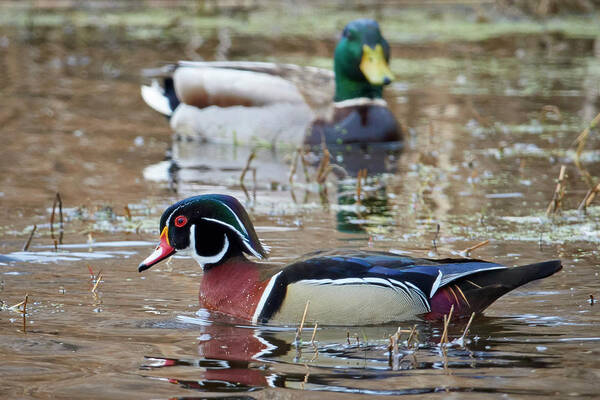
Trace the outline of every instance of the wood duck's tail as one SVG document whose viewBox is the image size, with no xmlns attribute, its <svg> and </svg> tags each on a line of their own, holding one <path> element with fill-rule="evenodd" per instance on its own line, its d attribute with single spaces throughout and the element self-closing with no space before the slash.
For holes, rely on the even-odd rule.
<svg viewBox="0 0 600 400">
<path fill-rule="evenodd" d="M 426 319 L 434 320 L 442 318 L 449 313 L 451 307 L 454 306 L 453 315 L 457 317 L 469 316 L 473 312 L 480 313 L 500 297 L 516 288 L 534 280 L 542 279 L 554 274 L 562 268 L 560 259 L 511 268 L 479 272 L 454 281 L 438 290 L 431 300 L 431 312 L 425 315 Z"/>
<path fill-rule="evenodd" d="M 164 77 L 162 87 L 155 78 L 150 86 L 144 84 L 141 88 L 141 94 L 144 101 L 153 109 L 166 116 L 170 117 L 174 110 L 180 103 L 180 101 L 176 94 L 174 86 L 174 82 L 172 77 Z"/>
</svg>

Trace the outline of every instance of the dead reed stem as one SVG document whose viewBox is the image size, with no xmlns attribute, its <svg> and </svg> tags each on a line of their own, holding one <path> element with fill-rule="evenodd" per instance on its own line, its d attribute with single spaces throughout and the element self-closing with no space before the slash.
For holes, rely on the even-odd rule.
<svg viewBox="0 0 600 400">
<path fill-rule="evenodd" d="M 591 204 L 600 190 L 600 183 L 599 183 L 594 187 L 590 189 L 589 189 L 584 198 L 581 202 L 578 207 L 578 210 L 581 211 L 585 212 L 586 210 Z"/>
<path fill-rule="evenodd" d="M 447 334 L 447 315 L 444 315 L 443 318 L 443 323 L 444 329 L 440 338 L 440 346 L 444 346 L 442 345 L 445 344 L 445 338 Z"/>
<path fill-rule="evenodd" d="M 314 346 L 315 345 L 314 342 L 315 339 L 318 326 L 318 323 L 315 323 L 315 324 L 312 335 L 311 340 L 311 344 Z"/>
<path fill-rule="evenodd" d="M 471 252 L 487 245 L 491 242 L 490 241 L 489 239 L 475 245 L 468 248 L 462 251 L 466 256 L 469 256 Z"/>
<path fill-rule="evenodd" d="M 54 229 L 55 208 L 56 206 L 56 199 L 55 197 L 51 214 L 50 223 L 50 229 L 51 237 L 54 241 L 55 240 Z"/>
<path fill-rule="evenodd" d="M 309 177 L 308 166 L 305 156 L 304 148 L 300 146 L 299 150 L 299 154 L 300 160 L 302 164 L 304 177 L 305 178 L 305 182 L 308 183 L 310 179 Z"/>
<path fill-rule="evenodd" d="M 310 361 L 311 362 L 313 362 L 319 358 L 319 353 L 317 345 L 313 346 L 314 354 Z"/>
<path fill-rule="evenodd" d="M 390 368 L 393 366 L 393 336 L 392 334 L 389 338 L 388 353 L 388 364 Z"/>
<path fill-rule="evenodd" d="M 57 192 L 54 200 L 52 210 L 50 223 L 51 237 L 55 242 L 55 247 L 57 247 L 57 244 L 62 244 L 63 237 L 64 233 L 64 225 L 62 207 L 62 200 L 60 194 Z M 54 223 L 56 207 L 58 204 L 59 210 L 59 234 L 58 243 L 56 243 L 56 239 L 54 233 Z"/>
<path fill-rule="evenodd" d="M 240 182 L 240 186 L 246 197 L 248 201 L 251 201 L 251 197 L 248 191 L 243 182 Z"/>
<path fill-rule="evenodd" d="M 23 247 L 23 251 L 28 251 L 28 249 L 30 245 L 37 228 L 37 225 L 34 225 L 26 242 Z"/>
<path fill-rule="evenodd" d="M 467 335 L 471 324 L 474 318 L 475 314 L 475 312 L 474 311 L 471 315 L 469 320 L 465 328 L 462 337 L 461 335 L 461 340 L 464 344 L 464 340 L 466 336 Z"/>
<path fill-rule="evenodd" d="M 576 150 L 575 163 L 576 166 L 582 175 L 587 184 L 590 189 L 594 187 L 593 179 L 590 173 L 582 166 L 580 157 L 585 146 L 591 130 L 595 128 L 600 122 L 600 112 L 591 122 L 588 127 L 586 127 L 576 139 L 573 144 L 577 146 Z"/>
<path fill-rule="evenodd" d="M 127 204 L 124 206 L 125 215 L 128 221 L 131 221 L 132 219 L 132 217 L 130 209 Z"/>
<path fill-rule="evenodd" d="M 103 277 L 102 271 L 101 273 L 100 271 L 97 277 L 96 276 L 96 281 L 92 289 L 91 290 L 92 293 L 95 293 Z"/>
<path fill-rule="evenodd" d="M 296 332 L 295 341 L 296 344 L 298 344 L 300 340 L 301 333 L 304 325 L 307 313 L 308 308 L 310 303 L 310 300 L 307 300 L 303 314 L 300 325 L 299 326 Z"/>
<path fill-rule="evenodd" d="M 324 183 L 328 175 L 331 171 L 330 162 L 330 154 L 327 148 L 323 148 L 323 155 L 316 173 L 316 177 L 315 180 L 320 184 Z"/>
<path fill-rule="evenodd" d="M 409 336 L 407 340 L 407 346 L 410 346 L 412 340 L 415 339 L 415 342 L 418 346 L 418 343 L 416 343 L 416 336 L 417 330 L 416 332 L 417 327 L 416 323 L 412 328 L 409 334 Z"/>
<path fill-rule="evenodd" d="M 12 310 L 17 310 L 18 312 L 18 307 L 22 306 L 24 303 L 24 301 L 22 301 L 12 306 L 8 307 L 8 308 Z"/>
<path fill-rule="evenodd" d="M 562 164 L 560 171 L 556 187 L 551 201 L 546 210 L 546 215 L 550 215 L 550 214 L 558 212 L 561 208 L 562 204 L 562 200 L 564 196 L 565 190 L 565 186 L 566 166 Z"/>
<path fill-rule="evenodd" d="M 243 186 L 243 182 L 246 174 L 250 168 L 251 163 L 256 156 L 256 149 L 254 149 L 249 156 L 247 160 L 247 162 L 244 168 L 241 173 L 240 178 L 240 182 Z"/>
<path fill-rule="evenodd" d="M 443 345 L 449 342 L 448 339 L 448 328 L 454 309 L 454 305 L 451 306 L 451 307 L 448 315 L 444 315 L 444 329 L 440 340 L 440 344 L 443 348 Z"/>
<path fill-rule="evenodd" d="M 305 388 L 305 385 L 308 381 L 310 374 L 310 369 L 308 365 L 308 364 L 305 363 L 304 366 L 306 367 L 307 371 L 304 377 L 303 381 L 301 385 L 302 390 L 306 389 Z"/>
<path fill-rule="evenodd" d="M 437 241 L 439 240 L 440 228 L 440 224 L 438 223 L 436 227 L 436 232 L 434 237 L 432 241 L 433 246 L 436 253 L 437 253 L 438 249 L 437 248 Z"/>
<path fill-rule="evenodd" d="M 445 346 L 442 346 L 441 349 L 443 359 L 443 363 L 444 369 L 446 372 L 446 373 L 450 373 L 448 371 L 448 361 L 447 350 Z"/>
<path fill-rule="evenodd" d="M 448 371 L 448 360 L 447 353 L 446 344 L 449 343 L 448 336 L 448 328 L 454 309 L 454 305 L 452 305 L 448 315 L 444 315 L 444 328 L 440 342 L 440 347 L 442 354 L 444 366 L 444 370 Z"/>
<path fill-rule="evenodd" d="M 318 358 L 319 354 L 318 348 L 314 342 L 316 335 L 318 324 L 319 323 L 315 323 L 311 339 L 311 343 L 313 347 L 314 352 L 314 356 L 312 357 L 311 362 L 315 361 Z"/>
<path fill-rule="evenodd" d="M 291 167 L 289 177 L 289 181 L 290 185 L 293 185 L 294 175 L 295 177 L 297 166 L 298 160 L 300 155 L 301 149 L 299 146 L 295 152 L 294 151 L 294 156 Z"/>
<path fill-rule="evenodd" d="M 399 370 L 399 343 L 402 330 L 399 326 L 397 330 L 393 335 L 390 336 L 391 343 L 390 347 L 391 347 L 391 363 L 392 370 Z"/>
<path fill-rule="evenodd" d="M 28 294 L 26 294 L 25 297 L 23 304 L 23 309 L 22 313 L 23 321 L 23 333 L 27 333 L 26 322 L 27 324 L 27 308 L 28 298 Z"/>
<path fill-rule="evenodd" d="M 367 169 L 365 168 L 359 170 L 357 176 L 356 197 L 357 201 L 356 202 L 359 206 L 361 203 L 361 195 L 363 182 L 367 183 L 366 182 L 367 174 Z"/>
</svg>

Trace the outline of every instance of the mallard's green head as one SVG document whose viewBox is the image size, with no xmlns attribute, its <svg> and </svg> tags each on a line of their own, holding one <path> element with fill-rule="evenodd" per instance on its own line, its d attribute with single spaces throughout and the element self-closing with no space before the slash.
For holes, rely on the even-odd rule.
<svg viewBox="0 0 600 400">
<path fill-rule="evenodd" d="M 360 97 L 381 98 L 383 86 L 391 83 L 394 77 L 388 66 L 390 54 L 389 44 L 382 36 L 377 22 L 369 19 L 360 19 L 348 23 L 344 29 L 340 40 L 335 50 L 334 61 L 334 66 L 336 81 L 336 90 L 335 101 L 341 101 Z"/>
</svg>

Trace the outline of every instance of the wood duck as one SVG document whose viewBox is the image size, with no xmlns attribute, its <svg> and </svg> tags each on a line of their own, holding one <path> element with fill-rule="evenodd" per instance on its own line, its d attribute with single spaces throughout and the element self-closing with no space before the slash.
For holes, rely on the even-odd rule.
<svg viewBox="0 0 600 400">
<path fill-rule="evenodd" d="M 184 199 L 167 208 L 160 218 L 160 242 L 154 252 L 139 265 L 140 273 L 175 253 L 187 252 L 200 264 L 204 272 L 200 290 L 200 302 L 203 307 L 257 323 L 291 324 L 299 322 L 306 304 L 310 300 L 306 320 L 332 325 L 365 325 L 399 321 L 420 317 L 431 320 L 441 319 L 454 306 L 454 316 L 468 316 L 473 312 L 480 313 L 502 295 L 533 280 L 550 276 L 562 268 L 560 260 L 549 261 L 511 268 L 495 263 L 471 259 L 420 259 L 383 252 L 344 250 L 320 251 L 307 255 L 282 268 L 254 262 L 246 258 L 245 254 L 261 259 L 267 255 L 244 208 L 234 197 L 217 194 L 207 194 Z"/>
<path fill-rule="evenodd" d="M 383 86 L 392 82 L 393 75 L 389 68 L 390 47 L 382 35 L 377 22 L 367 19 L 351 21 L 345 28 L 334 52 L 335 92 L 333 108 L 331 104 L 333 76 L 330 71 L 312 67 L 256 62 L 181 62 L 148 74 L 165 78 L 162 86 L 155 81 L 152 86 L 142 86 L 142 97 L 150 107 L 168 116 L 172 128 L 180 137 L 206 141 L 246 143 L 259 142 L 285 143 L 298 145 L 304 140 L 307 145 L 396 142 L 402 141 L 402 130 L 382 97 Z M 315 118 L 315 111 L 321 114 L 328 105 L 327 117 Z"/>
</svg>

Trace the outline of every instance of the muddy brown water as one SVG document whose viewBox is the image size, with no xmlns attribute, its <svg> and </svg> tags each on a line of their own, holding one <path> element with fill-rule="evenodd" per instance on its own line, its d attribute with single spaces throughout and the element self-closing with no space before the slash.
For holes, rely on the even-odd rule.
<svg viewBox="0 0 600 400">
<path fill-rule="evenodd" d="M 188 144 L 199 165 L 175 172 L 177 183 L 145 179 L 144 170 L 161 162 L 171 144 L 167 122 L 144 105 L 139 95 L 140 68 L 182 57 L 186 43 L 125 40 L 120 32 L 94 32 L 53 29 L 24 32 L 6 29 L 0 33 L 0 115 L 2 146 L 0 153 L 0 253 L 16 261 L 0 260 L 0 397 L 5 398 L 230 398 L 361 397 L 365 395 L 409 395 L 413 398 L 598 398 L 600 389 L 600 304 L 591 304 L 590 295 L 600 299 L 598 251 L 600 210 L 593 206 L 585 216 L 573 211 L 587 190 L 574 166 L 571 142 L 599 110 L 600 38 L 568 39 L 552 37 L 504 38 L 499 43 L 450 44 L 442 53 L 438 44 L 421 44 L 422 52 L 394 44 L 402 63 L 419 67 L 409 71 L 395 68 L 397 79 L 386 95 L 408 132 L 403 153 L 387 160 L 384 175 L 369 174 L 362 209 L 351 204 L 356 182 L 330 179 L 327 197 L 320 196 L 315 183 L 306 184 L 298 168 L 296 185 L 287 182 L 291 152 L 261 148 L 255 161 L 256 179 L 246 176 L 246 194 L 237 182 L 250 150 L 242 147 Z M 251 212 L 260 237 L 272 248 L 270 260 L 285 263 L 312 249 L 342 247 L 402 250 L 416 256 L 449 256 L 488 238 L 491 244 L 475 251 L 474 256 L 511 265 L 561 258 L 565 269 L 555 276 L 528 285 L 502 298 L 474 321 L 464 343 L 454 342 L 445 356 L 438 346 L 442 325 L 414 321 L 398 324 L 405 330 L 417 326 L 419 346 L 391 366 L 388 359 L 389 337 L 399 325 L 363 327 L 319 327 L 311 345 L 312 325 L 304 331 L 301 344 L 294 344 L 295 328 L 253 326 L 198 309 L 197 294 L 202 272 L 190 258 L 176 258 L 139 275 L 135 267 L 154 248 L 159 214 L 169 204 L 190 194 L 225 192 L 239 197 Z M 561 163 L 569 167 L 563 215 L 548 219 L 544 216 Z M 64 202 L 65 232 L 62 244 L 55 251 L 49 228 L 52 201 L 57 190 Z M 599 176 L 598 140 L 592 136 L 583 156 L 591 175 Z M 315 55 L 298 44 L 291 53 L 260 54 L 260 47 L 252 54 L 286 61 Z M 26 334 L 21 313 L 9 307 L 23 300 L 28 293 Z M 450 340 L 461 337 L 466 320 L 450 324 Z M 39 227 L 28 253 L 20 251 L 34 223 Z M 232 37 L 233 48 L 252 41 L 248 37 Z M 103 275 L 94 293 L 91 273 Z M 557 106 L 561 113 L 541 111 L 547 105 Z M 320 48 L 332 47 L 328 37 Z M 215 56 L 209 47 L 204 57 Z M 231 58 L 245 56 L 232 51 Z"/>
</svg>

